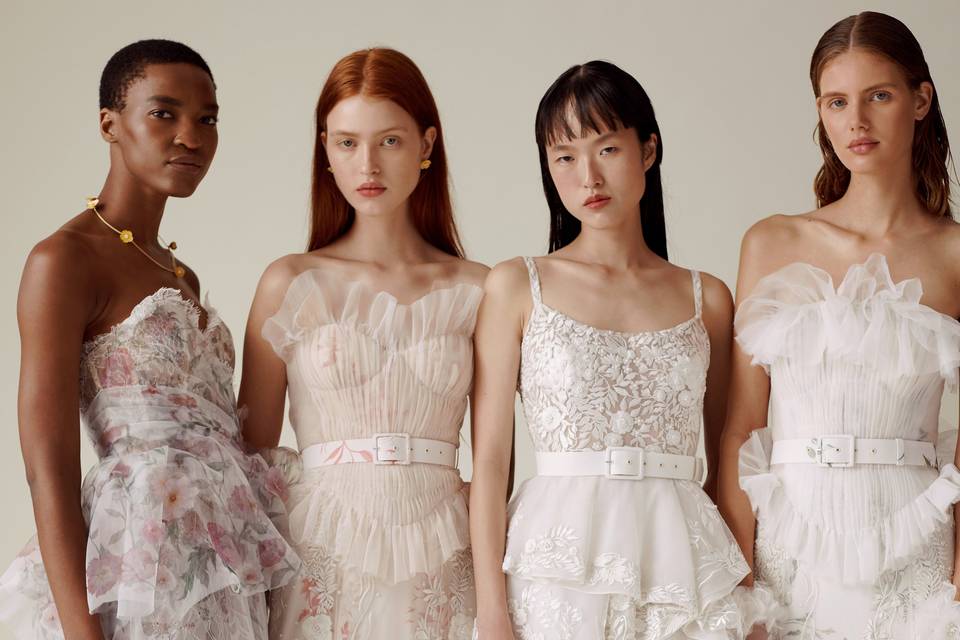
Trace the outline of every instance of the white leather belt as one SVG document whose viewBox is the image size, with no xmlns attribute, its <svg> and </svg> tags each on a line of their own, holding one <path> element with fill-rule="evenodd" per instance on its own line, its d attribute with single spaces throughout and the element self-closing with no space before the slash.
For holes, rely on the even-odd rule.
<svg viewBox="0 0 960 640">
<path fill-rule="evenodd" d="M 639 480 L 646 478 L 659 478 L 701 481 L 703 473 L 703 466 L 700 460 L 694 457 L 646 451 L 642 448 L 628 447 L 611 447 L 603 451 L 536 452 L 537 475 L 546 476 L 602 476 L 614 479 Z"/>
<path fill-rule="evenodd" d="M 319 443 L 306 447 L 301 453 L 304 468 L 312 468 L 336 464 L 359 463 L 370 463 L 378 465 L 408 465 L 414 463 L 423 463 L 456 467 L 458 447 L 447 442 L 423 438 L 412 437 L 408 434 L 398 433 L 379 433 L 370 438 L 352 439 Z"/>
<path fill-rule="evenodd" d="M 787 464 L 810 463 L 825 467 L 839 468 L 850 467 L 860 464 L 873 464 L 923 466 L 936 467 L 936 448 L 931 442 L 896 439 L 859 438 L 852 435 L 841 434 L 809 438 L 777 440 L 773 442 L 770 464 Z"/>
</svg>

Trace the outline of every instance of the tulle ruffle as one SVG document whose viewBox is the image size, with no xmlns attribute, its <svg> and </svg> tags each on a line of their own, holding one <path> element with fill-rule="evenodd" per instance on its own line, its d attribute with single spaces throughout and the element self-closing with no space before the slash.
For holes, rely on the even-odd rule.
<svg viewBox="0 0 960 640">
<path fill-rule="evenodd" d="M 952 505 L 960 499 L 960 471 L 952 464 L 943 465 L 938 478 L 914 499 L 873 526 L 852 530 L 827 529 L 810 522 L 790 503 L 779 477 L 771 471 L 769 461 L 772 448 L 772 437 L 769 429 L 757 429 L 740 449 L 739 460 L 740 486 L 750 499 L 755 514 L 762 519 L 769 538 L 774 540 L 809 571 L 822 574 L 847 584 L 871 584 L 884 572 L 903 567 L 924 548 L 933 534 L 953 518 Z"/>
<path fill-rule="evenodd" d="M 864 263 L 851 266 L 837 288 L 826 271 L 805 263 L 793 263 L 763 278 L 737 311 L 735 325 L 738 342 L 755 363 L 768 369 L 779 357 L 806 364 L 819 364 L 826 355 L 864 365 L 891 377 L 939 373 L 951 388 L 956 388 L 960 353 L 960 322 L 921 303 L 923 290 L 919 279 L 913 277 L 894 284 L 884 255 L 874 253 Z"/>
<path fill-rule="evenodd" d="M 509 506 L 509 527 L 503 572 L 520 578 L 594 594 L 618 594 L 641 600 L 681 607 L 693 617 L 701 616 L 707 604 L 726 598 L 749 571 L 737 545 L 714 506 L 695 483 L 649 478 L 638 483 L 600 478 L 575 478 L 533 477 L 524 483 Z"/>
<path fill-rule="evenodd" d="M 351 327 L 364 333 L 384 346 L 398 347 L 398 342 L 417 344 L 431 337 L 454 335 L 472 336 L 477 307 L 484 290 L 466 282 L 446 287 L 439 284 L 427 294 L 409 304 L 403 304 L 386 291 L 379 291 L 360 281 L 344 282 L 333 280 L 316 268 L 299 273 L 291 282 L 277 313 L 265 322 L 262 333 L 280 357 L 288 361 L 292 354 L 292 347 L 310 333 L 325 326 Z"/>
<path fill-rule="evenodd" d="M 287 476 L 301 480 L 291 484 L 288 504 L 291 541 L 307 561 L 315 551 L 335 558 L 344 569 L 376 577 L 381 582 L 392 585 L 412 579 L 418 574 L 432 574 L 451 558 L 469 547 L 469 526 L 467 508 L 467 490 L 456 470 L 433 465 L 415 465 L 408 467 L 374 467 L 366 464 L 337 465 L 304 471 L 287 456 L 281 456 Z"/>
</svg>

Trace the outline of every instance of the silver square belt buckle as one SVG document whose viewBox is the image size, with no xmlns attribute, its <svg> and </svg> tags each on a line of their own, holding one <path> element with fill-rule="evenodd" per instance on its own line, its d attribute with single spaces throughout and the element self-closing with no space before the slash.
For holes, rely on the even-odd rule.
<svg viewBox="0 0 960 640">
<path fill-rule="evenodd" d="M 411 461 L 410 435 L 405 433 L 380 433 L 374 435 L 374 444 L 375 456 L 374 464 L 379 465 L 409 465 Z"/>
<path fill-rule="evenodd" d="M 855 436 L 848 434 L 819 436 L 815 460 L 818 466 L 834 468 L 845 468 L 854 466 L 855 456 Z"/>
<path fill-rule="evenodd" d="M 605 477 L 613 479 L 640 480 L 644 479 L 644 449 L 634 447 L 610 447 L 605 450 Z"/>
</svg>

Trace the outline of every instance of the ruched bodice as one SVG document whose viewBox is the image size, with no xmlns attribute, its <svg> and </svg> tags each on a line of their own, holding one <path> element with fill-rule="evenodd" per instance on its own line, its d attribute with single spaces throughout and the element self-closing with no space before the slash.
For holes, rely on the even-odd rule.
<svg viewBox="0 0 960 640">
<path fill-rule="evenodd" d="M 938 434 L 940 404 L 944 383 L 955 386 L 960 355 L 960 322 L 921 303 L 922 285 L 916 278 L 893 282 L 885 257 L 874 253 L 864 263 L 853 265 L 837 286 L 827 272 L 808 264 L 794 263 L 762 279 L 740 307 L 736 317 L 737 340 L 746 353 L 770 373 L 769 428 L 756 430 L 740 452 L 741 485 L 750 498 L 759 520 L 758 565 L 773 565 L 771 548 L 797 559 L 801 571 L 846 585 L 874 585 L 912 564 L 935 576 L 948 569 L 940 552 L 950 546 L 951 504 L 960 497 L 960 475 L 952 463 L 956 439 L 955 432 Z M 925 466 L 861 464 L 848 468 L 823 468 L 815 464 L 769 464 L 773 441 L 845 434 L 863 438 L 917 440 L 937 444 L 937 459 L 928 459 Z M 914 585 L 911 598 L 919 597 L 920 587 Z"/>
<path fill-rule="evenodd" d="M 402 433 L 458 445 L 473 374 L 472 335 L 482 288 L 468 283 L 437 283 L 431 291 L 408 305 L 361 282 L 329 279 L 322 270 L 310 269 L 294 277 L 276 314 L 266 321 L 262 333 L 286 364 L 291 421 L 300 451 L 315 444 L 365 438 L 384 433 Z M 411 598 L 410 623 L 424 624 L 427 609 L 420 611 L 429 581 L 444 594 L 446 604 L 432 610 L 431 634 L 450 628 L 468 634 L 472 619 L 472 571 L 469 562 L 469 530 L 464 485 L 456 468 L 431 464 L 392 465 L 338 464 L 303 469 L 298 457 L 288 456 L 291 483 L 289 500 L 291 539 L 306 561 L 300 594 L 288 588 L 271 623 L 282 637 L 298 637 L 305 620 L 321 629 L 362 626 L 361 638 L 375 632 L 366 609 L 354 603 L 354 581 L 358 579 L 392 589 L 402 603 Z M 337 595 L 321 606 L 305 594 L 320 584 Z"/>
</svg>

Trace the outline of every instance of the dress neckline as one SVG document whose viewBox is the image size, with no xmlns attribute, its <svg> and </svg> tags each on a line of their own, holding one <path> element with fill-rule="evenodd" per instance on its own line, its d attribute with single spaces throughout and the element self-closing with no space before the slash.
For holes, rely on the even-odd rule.
<svg viewBox="0 0 960 640">
<path fill-rule="evenodd" d="M 775 277 L 792 268 L 803 267 L 822 277 L 832 297 L 852 299 L 845 295 L 845 285 L 863 270 L 871 272 L 882 288 L 877 291 L 901 291 L 912 284 L 917 290 L 916 300 L 911 300 L 911 304 L 915 304 L 956 324 L 960 324 L 960 320 L 921 301 L 923 292 L 923 284 L 919 277 L 915 276 L 902 279 L 898 281 L 893 280 L 888 261 L 885 255 L 879 252 L 871 252 L 864 261 L 850 264 L 838 284 L 834 281 L 832 274 L 823 268 L 805 261 L 794 261 L 766 275 L 762 280 Z M 877 296 L 875 291 L 871 297 Z M 881 277 L 883 282 L 878 282 Z"/>
<path fill-rule="evenodd" d="M 398 297 L 386 290 L 377 287 L 364 280 L 358 279 L 330 279 L 331 282 L 349 289 L 354 287 L 365 290 L 377 297 L 381 296 L 390 301 L 391 305 L 400 308 L 412 308 L 419 305 L 436 294 L 448 291 L 458 290 L 463 288 L 483 291 L 482 287 L 472 283 L 464 281 L 457 282 L 448 280 L 437 280 L 431 288 L 408 302 L 401 302 Z M 325 270 L 319 267 L 310 267 L 296 274 L 289 283 L 281 307 L 282 308 L 287 296 L 293 288 L 294 283 L 308 275 L 312 275 Z"/>
<path fill-rule="evenodd" d="M 84 341 L 82 345 L 82 353 L 86 354 L 116 335 L 122 328 L 134 324 L 142 319 L 149 311 L 150 305 L 154 308 L 165 302 L 169 301 L 180 306 L 186 313 L 191 327 L 203 336 L 208 335 L 214 327 L 222 322 L 216 311 L 207 305 L 202 305 L 183 296 L 182 292 L 177 288 L 162 286 L 152 293 L 148 294 L 135 305 L 124 319 L 115 324 L 108 330 Z M 206 313 L 206 322 L 204 327 L 200 328 L 200 318 L 201 312 Z"/>
</svg>

